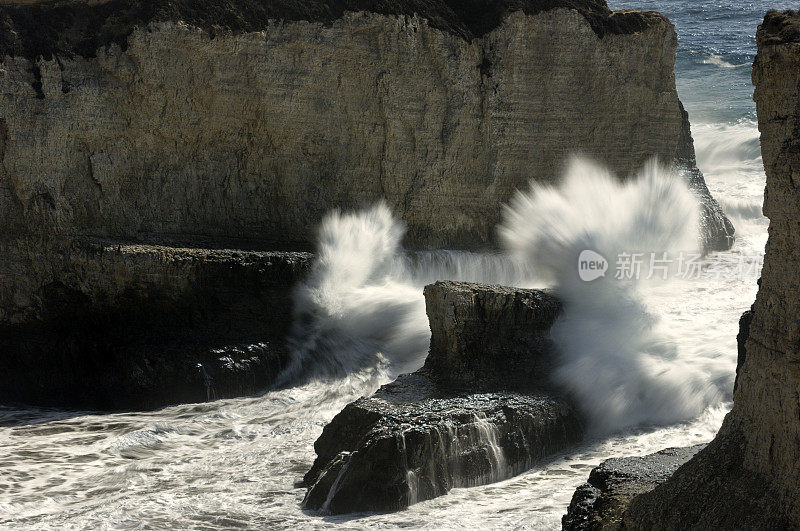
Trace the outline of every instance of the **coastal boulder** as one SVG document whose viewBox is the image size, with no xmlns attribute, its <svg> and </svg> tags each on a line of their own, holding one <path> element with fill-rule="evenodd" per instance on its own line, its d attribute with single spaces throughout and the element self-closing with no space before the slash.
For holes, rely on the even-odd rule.
<svg viewBox="0 0 800 531">
<path fill-rule="evenodd" d="M 706 445 L 697 445 L 686 448 L 671 448 L 641 457 L 613 458 L 605 461 L 591 471 L 588 482 L 578 488 L 574 494 L 566 515 L 562 519 L 563 529 L 567 531 L 610 529 L 618 528 L 621 524 L 622 516 L 635 496 L 649 491 L 665 481 L 682 465 Z"/>
<path fill-rule="evenodd" d="M 554 353 L 548 330 L 559 314 L 561 303 L 547 292 L 455 282 L 439 282 L 424 289 L 432 333 L 431 348 L 425 367 L 380 388 L 373 396 L 362 398 L 349 405 L 331 421 L 315 444 L 317 458 L 304 480 L 308 488 L 304 507 L 331 513 L 396 510 L 447 493 L 451 488 L 480 485 L 504 479 L 531 468 L 540 459 L 578 441 L 582 434 L 582 420 L 570 402 L 548 384 L 546 375 Z"/>
</svg>

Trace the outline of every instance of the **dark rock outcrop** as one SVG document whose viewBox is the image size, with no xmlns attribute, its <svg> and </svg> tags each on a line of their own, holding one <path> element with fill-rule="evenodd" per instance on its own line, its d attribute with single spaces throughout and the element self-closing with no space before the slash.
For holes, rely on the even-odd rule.
<svg viewBox="0 0 800 531">
<path fill-rule="evenodd" d="M 355 401 L 334 418 L 314 445 L 318 457 L 304 480 L 309 489 L 304 502 L 305 507 L 335 513 L 394 510 L 447 493 L 453 487 L 479 485 L 503 479 L 528 469 L 538 460 L 580 439 L 583 425 L 575 409 L 547 383 L 546 375 L 552 350 L 548 330 L 559 314 L 560 302 L 546 292 L 452 282 L 439 282 L 424 289 L 432 333 L 431 349 L 424 368 L 382 387 L 375 395 Z"/>
<path fill-rule="evenodd" d="M 588 482 L 578 488 L 574 494 L 567 513 L 562 520 L 564 530 L 584 530 L 609 529 L 619 526 L 622 515 L 634 497 L 651 490 L 668 479 L 677 469 L 702 449 L 706 445 L 699 445 L 686 448 L 669 448 L 646 456 L 608 459 L 591 471 Z"/>
<path fill-rule="evenodd" d="M 16 402 L 41 405 L 103 409 L 144 409 L 182 402 L 195 402 L 255 393 L 269 385 L 288 360 L 284 340 L 291 324 L 291 289 L 306 270 L 311 256 L 306 253 L 271 253 L 113 244 L 98 242 L 75 242 L 63 258 L 66 269 L 74 273 L 44 286 L 39 292 L 41 312 L 31 320 L 0 325 L 0 403 Z"/>
<path fill-rule="evenodd" d="M 547 371 L 552 366 L 554 349 L 550 336 L 550 328 L 562 310 L 561 302 L 548 292 L 496 286 L 489 289 L 478 288 L 473 284 L 449 282 L 430 285 L 425 288 L 426 307 L 432 334 L 430 349 L 425 366 L 438 381 L 449 386 L 476 389 L 507 389 L 530 390 L 532 385 L 542 386 L 547 380 Z"/>
<path fill-rule="evenodd" d="M 770 11 L 757 31 L 758 50 L 753 69 L 753 76 L 763 159 L 767 178 L 763 211 L 770 220 L 769 234 L 758 294 L 752 309 L 740 319 L 739 356 L 733 407 L 714 440 L 681 467 L 666 481 L 633 499 L 622 517 L 608 523 L 609 528 L 649 529 L 653 528 L 800 529 L 800 326 L 797 319 L 800 313 L 800 182 L 797 169 L 800 163 L 800 13 Z"/>
</svg>

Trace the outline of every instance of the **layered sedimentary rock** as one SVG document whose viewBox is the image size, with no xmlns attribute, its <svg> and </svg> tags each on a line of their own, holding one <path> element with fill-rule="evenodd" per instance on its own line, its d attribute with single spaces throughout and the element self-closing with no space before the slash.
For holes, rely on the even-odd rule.
<svg viewBox="0 0 800 531">
<path fill-rule="evenodd" d="M 593 156 L 624 176 L 651 157 L 692 162 L 691 136 L 674 85 L 675 33 L 671 24 L 658 13 L 611 12 L 601 0 L 429 1 L 380 2 L 364 0 L 265 3 L 113 0 L 89 4 L 75 2 L 0 8 L 0 246 L 0 252 L 22 272 L 23 281 L 5 276 L 0 291 L 2 319 L 18 320 L 36 309 L 37 289 L 60 274 L 49 263 L 61 247 L 33 245 L 29 236 L 76 235 L 158 243 L 166 239 L 184 243 L 196 237 L 231 238 L 262 248 L 306 248 L 322 215 L 332 207 L 349 208 L 383 199 L 409 225 L 407 244 L 412 247 L 491 247 L 503 203 L 530 179 L 555 182 L 567 154 L 578 152 Z M 709 207 L 707 239 L 710 247 L 728 246 L 732 230 L 697 175 L 691 179 Z"/>
<path fill-rule="evenodd" d="M 634 498 L 621 520 L 609 526 L 632 528 L 800 528 L 800 320 L 800 176 L 800 87 L 800 12 L 768 12 L 757 33 L 758 53 L 752 70 L 763 158 L 767 179 L 763 213 L 770 219 L 769 234 L 758 294 L 751 313 L 745 314 L 740 322 L 740 349 L 733 409 L 727 416 L 716 438 L 669 479 L 649 492 Z"/>
<path fill-rule="evenodd" d="M 149 408 L 182 402 L 190 402 L 255 393 L 268 385 L 288 360 L 284 340 L 291 324 L 291 288 L 306 271 L 310 261 L 309 253 L 250 252 L 117 244 L 85 241 L 72 243 L 60 258 L 65 276 L 42 287 L 44 313 L 26 322 L 0 324 L 0 403 L 12 402 L 105 409 Z"/>
<path fill-rule="evenodd" d="M 314 445 L 318 458 L 304 479 L 309 488 L 304 504 L 307 508 L 336 513 L 394 510 L 447 493 L 451 488 L 483 484 L 504 479 L 531 467 L 536 461 L 580 439 L 583 425 L 575 409 L 548 384 L 547 375 L 553 350 L 548 331 L 560 312 L 560 302 L 546 292 L 451 282 L 439 282 L 424 289 L 432 333 L 431 350 L 423 368 L 382 387 L 375 395 L 352 402 L 330 422 Z"/>
<path fill-rule="evenodd" d="M 733 231 L 696 170 L 688 120 L 675 91 L 673 70 L 676 39 L 672 25 L 658 13 L 611 12 L 603 0 L 403 0 L 311 0 L 280 2 L 169 0 L 114 0 L 54 2 L 33 1 L 0 4 L 0 319 L 11 366 L 27 356 L 45 366 L 47 343 L 26 341 L 13 330 L 61 330 L 65 308 L 80 298 L 82 313 L 93 316 L 131 313 L 113 303 L 121 285 L 114 272 L 118 265 L 110 253 L 76 253 L 75 244 L 88 238 L 194 248 L 198 258 L 217 248 L 308 250 L 317 223 L 326 211 L 384 200 L 408 226 L 407 247 L 491 248 L 503 203 L 528 180 L 555 181 L 566 156 L 576 152 L 594 156 L 624 177 L 652 156 L 681 165 L 704 206 L 705 248 L 727 248 Z M 123 357 L 85 344 L 122 346 L 118 337 L 111 342 L 92 317 L 73 321 L 82 349 L 105 359 Z M 175 315 L 158 292 L 141 294 L 135 306 L 142 315 Z M 265 311 L 262 326 L 275 343 L 281 342 L 288 307 L 279 312 Z M 10 396 L 68 396 L 68 392 L 21 393 L 31 376 L 3 383 Z M 170 277 L 171 260 L 151 261 L 152 277 Z M 169 337 L 205 337 L 199 323 Z M 123 337 L 137 337 L 141 323 L 133 318 Z M 287 300 L 285 293 L 266 304 Z M 88 385 L 95 380 L 78 371 Z"/>
</svg>

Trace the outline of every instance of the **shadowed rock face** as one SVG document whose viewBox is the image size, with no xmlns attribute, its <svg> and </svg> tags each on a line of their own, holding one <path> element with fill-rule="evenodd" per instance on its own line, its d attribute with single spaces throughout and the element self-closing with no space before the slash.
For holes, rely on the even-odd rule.
<svg viewBox="0 0 800 531">
<path fill-rule="evenodd" d="M 548 371 L 552 366 L 555 349 L 550 338 L 550 330 L 561 311 L 562 303 L 547 291 L 531 290 L 494 286 L 489 289 L 466 283 L 440 282 L 425 287 L 426 307 L 432 333 L 430 349 L 425 366 L 438 381 L 453 387 L 482 388 L 530 389 L 533 384 L 541 385 L 547 381 Z"/>
<path fill-rule="evenodd" d="M 318 458 L 303 480 L 309 487 L 304 503 L 305 507 L 335 513 L 396 510 L 446 493 L 452 488 L 478 485 L 501 480 L 530 468 L 535 462 L 581 438 L 582 423 L 574 408 L 549 386 L 545 377 L 552 352 L 548 329 L 559 313 L 561 303 L 545 292 L 451 282 L 439 282 L 424 289 L 432 333 L 432 346 L 424 368 L 380 388 L 375 395 L 355 401 L 334 418 L 314 445 Z M 513 369 L 532 379 L 505 378 Z M 483 364 L 485 373 L 495 377 L 476 377 L 476 370 Z M 501 319 L 508 323 L 506 331 L 497 325 Z"/>
<path fill-rule="evenodd" d="M 800 14 L 790 11 L 782 13 L 770 11 L 757 31 L 758 50 L 753 69 L 753 77 L 763 157 L 767 178 L 763 213 L 770 219 L 769 236 L 758 294 L 751 313 L 745 314 L 740 322 L 739 359 L 733 409 L 727 416 L 717 436 L 708 446 L 675 472 L 670 479 L 646 493 L 634 498 L 621 520 L 609 523 L 609 527 L 642 528 L 800 528 L 800 324 L 800 182 L 797 169 L 800 163 Z"/>
<path fill-rule="evenodd" d="M 75 242 L 62 258 L 65 268 L 76 272 L 72 278 L 51 282 L 42 291 L 46 311 L 28 322 L 0 325 L 0 403 L 18 402 L 30 404 L 101 409 L 145 409 L 183 402 L 196 402 L 255 393 L 267 387 L 289 359 L 283 340 L 291 324 L 291 289 L 306 270 L 311 257 L 306 253 L 274 253 L 176 248 L 161 246 L 119 245 L 97 242 Z"/>
</svg>

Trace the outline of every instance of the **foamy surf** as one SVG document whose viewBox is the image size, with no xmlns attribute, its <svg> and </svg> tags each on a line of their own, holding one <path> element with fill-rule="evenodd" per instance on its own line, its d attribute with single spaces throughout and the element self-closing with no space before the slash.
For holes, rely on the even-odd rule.
<svg viewBox="0 0 800 531">
<path fill-rule="evenodd" d="M 702 60 L 702 64 L 707 64 L 717 66 L 721 68 L 737 68 L 745 66 L 750 66 L 750 63 L 734 64 L 724 60 L 724 58 L 717 54 L 711 53 L 709 56 Z"/>
</svg>

